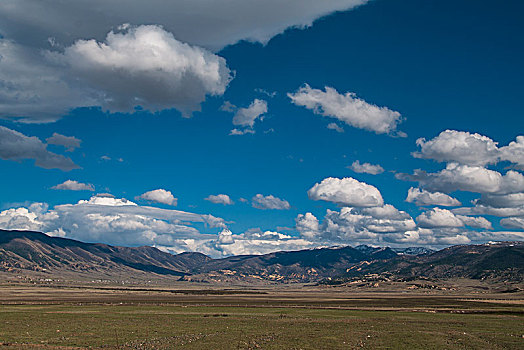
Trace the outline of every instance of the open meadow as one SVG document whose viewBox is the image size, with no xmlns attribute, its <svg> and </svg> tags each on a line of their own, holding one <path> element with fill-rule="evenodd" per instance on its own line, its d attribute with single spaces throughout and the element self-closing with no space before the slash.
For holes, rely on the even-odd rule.
<svg viewBox="0 0 524 350">
<path fill-rule="evenodd" d="M 212 289 L 208 286 L 190 284 L 169 288 L 165 287 L 79 286 L 68 285 L 60 286 L 19 284 L 10 284 L 0 286 L 0 343 L 4 349 L 66 349 L 89 348 L 124 349 L 407 349 L 524 349 L 524 296 L 520 293 L 445 293 L 441 291 L 354 291 L 344 288 L 306 286 L 262 287 L 255 289 L 230 288 Z"/>
</svg>

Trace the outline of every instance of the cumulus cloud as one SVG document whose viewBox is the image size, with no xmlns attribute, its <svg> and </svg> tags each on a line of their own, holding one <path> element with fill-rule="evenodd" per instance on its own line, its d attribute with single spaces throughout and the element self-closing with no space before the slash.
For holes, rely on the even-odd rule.
<svg viewBox="0 0 524 350">
<path fill-rule="evenodd" d="M 416 219 L 419 226 L 424 228 L 445 227 L 461 227 L 465 224 L 450 211 L 445 209 L 438 208 L 434 208 L 419 215 Z"/>
<path fill-rule="evenodd" d="M 420 151 L 413 153 L 413 157 L 431 159 L 441 162 L 451 162 L 473 166 L 485 166 L 489 164 L 495 164 L 501 161 L 508 161 L 515 164 L 517 168 L 524 169 L 524 136 L 517 136 L 516 141 L 509 142 L 509 145 L 499 148 L 497 143 L 490 138 L 479 134 L 453 130 L 445 130 L 436 137 L 427 141 L 423 138 L 418 139 L 415 143 L 420 147 Z"/>
<path fill-rule="evenodd" d="M 66 181 L 60 184 L 56 185 L 50 188 L 57 190 L 63 190 L 82 191 L 95 191 L 94 185 L 90 184 L 82 183 L 75 180 L 66 180 Z"/>
<path fill-rule="evenodd" d="M 522 217 L 514 217 L 510 218 L 505 218 L 500 220 L 500 224 L 505 227 L 509 228 L 520 229 L 524 230 L 524 218 Z"/>
<path fill-rule="evenodd" d="M 515 207 L 524 206 L 524 192 L 514 193 L 503 195 L 483 194 L 476 202 L 476 204 L 481 205 L 489 206 L 497 208 L 501 208 L 508 207 L 508 208 Z"/>
<path fill-rule="evenodd" d="M 59 4 L 49 0 L 40 1 L 32 0 L 23 1 L 7 0 L 0 2 L 0 56 L 0 80 L 4 82 L 0 88 L 0 116 L 20 118 L 28 122 L 45 122 L 54 121 L 76 107 L 101 106 L 110 110 L 128 110 L 137 104 L 154 111 L 163 108 L 176 108 L 187 114 L 198 109 L 205 95 L 221 94 L 230 77 L 224 60 L 211 53 L 242 40 L 265 42 L 290 27 L 302 28 L 311 25 L 314 20 L 334 12 L 347 10 L 367 2 L 367 0 L 338 0 L 326 2 L 296 0 L 283 3 L 276 0 L 247 2 L 239 0 L 220 2 L 207 0 L 181 1 L 152 0 L 146 3 L 137 0 L 123 1 L 81 0 Z M 115 41 L 109 42 L 105 35 L 124 23 L 132 23 L 140 28 L 166 28 L 156 39 L 141 41 L 128 35 L 119 47 Z M 64 48 L 61 64 L 48 58 Z M 129 65 L 130 55 L 136 58 L 136 67 Z M 181 65 L 176 68 L 169 64 L 175 59 Z M 177 40 L 164 33 L 175 33 Z M 92 77 L 86 69 L 94 71 Z M 152 83 L 158 78 L 158 86 Z M 52 49 L 54 54 L 45 54 Z"/>
<path fill-rule="evenodd" d="M 210 195 L 204 199 L 206 200 L 216 204 L 230 205 L 234 204 L 234 203 L 228 195 L 224 194 L 220 194 L 216 195 Z"/>
<path fill-rule="evenodd" d="M 158 189 L 154 190 L 148 191 L 137 197 L 137 199 L 141 199 L 153 202 L 169 205 L 176 206 L 177 204 L 177 200 L 170 191 L 162 189 Z"/>
<path fill-rule="evenodd" d="M 246 108 L 240 108 L 236 113 L 233 119 L 233 124 L 239 126 L 252 128 L 254 126 L 255 120 L 267 112 L 267 102 L 264 100 L 256 99 Z"/>
<path fill-rule="evenodd" d="M 524 216 L 524 206 L 508 207 L 495 207 L 478 204 L 473 207 L 465 207 L 457 208 L 452 210 L 454 214 L 469 215 L 488 215 L 500 217 Z"/>
<path fill-rule="evenodd" d="M 348 167 L 352 170 L 357 173 L 365 173 L 375 175 L 385 172 L 381 165 L 375 165 L 368 163 L 364 163 L 362 164 L 357 160 L 352 163 L 352 165 Z"/>
<path fill-rule="evenodd" d="M 408 191 L 408 194 L 406 200 L 407 202 L 414 203 L 418 206 L 460 206 L 461 202 L 454 198 L 444 193 L 440 192 L 430 192 L 423 189 L 415 188 L 411 187 Z"/>
<path fill-rule="evenodd" d="M 0 228 L 5 229 L 33 230 L 45 232 L 50 235 L 75 239 L 88 242 L 99 242 L 116 245 L 132 246 L 147 245 L 155 246 L 165 251 L 176 253 L 187 251 L 197 251 L 215 257 L 243 254 L 261 254 L 283 250 L 295 250 L 315 247 L 319 244 L 298 237 L 294 237 L 271 231 L 252 230 L 239 234 L 234 234 L 224 226 L 224 220 L 208 214 L 204 215 L 182 211 L 142 206 L 125 199 L 106 194 L 94 196 L 87 200 L 82 200 L 75 204 L 62 204 L 50 209 L 45 204 L 35 203 L 28 207 L 12 208 L 0 212 Z M 223 229 L 217 234 L 202 233 L 198 227 L 202 224 Z"/>
<path fill-rule="evenodd" d="M 433 159 L 442 162 L 454 162 L 474 166 L 483 166 L 490 163 L 496 163 L 499 157 L 499 153 L 496 142 L 485 136 L 475 133 L 464 132 L 452 130 L 445 130 L 432 140 L 427 141 L 423 138 L 419 138 L 416 142 L 421 151 L 413 153 L 415 157 L 420 158 Z"/>
<path fill-rule="evenodd" d="M 68 171 L 80 168 L 71 159 L 47 150 L 47 145 L 36 137 L 30 137 L 16 131 L 0 126 L 0 158 L 6 160 L 20 161 L 27 159 L 31 159 L 35 161 L 35 165 L 47 169 L 59 169 L 64 171 Z"/>
<path fill-rule="evenodd" d="M 507 171 L 505 175 L 493 170 L 487 169 L 483 167 L 463 165 L 456 163 L 448 163 L 444 169 L 436 173 L 427 173 L 417 169 L 413 175 L 397 174 L 397 178 L 413 181 L 418 181 L 422 187 L 426 188 L 431 191 L 452 192 L 458 190 L 480 193 L 497 194 L 504 194 L 524 192 L 524 176 L 520 173 L 516 171 Z"/>
<path fill-rule="evenodd" d="M 501 160 L 505 160 L 515 164 L 518 169 L 524 170 L 524 136 L 517 136 L 515 141 L 510 142 L 508 146 L 502 147 L 500 149 L 500 156 Z"/>
<path fill-rule="evenodd" d="M 390 205 L 383 208 L 380 207 L 375 210 L 368 210 L 374 208 L 359 208 L 343 207 L 338 211 L 328 210 L 321 225 L 317 218 L 310 213 L 304 215 L 300 214 L 296 219 L 296 227 L 302 236 L 309 239 L 341 244 L 340 243 L 344 242 L 353 244 L 358 243 L 374 243 L 379 241 L 380 237 L 391 233 L 404 232 L 418 228 L 412 218 L 406 213 L 398 210 Z"/>
<path fill-rule="evenodd" d="M 319 234 L 320 230 L 319 221 L 312 213 L 309 212 L 305 214 L 299 214 L 295 220 L 296 224 L 296 228 L 300 233 L 304 237 L 308 239 L 313 239 Z"/>
<path fill-rule="evenodd" d="M 259 99 L 254 99 L 248 107 L 244 108 L 238 108 L 234 105 L 227 101 L 221 106 L 221 110 L 229 112 L 235 112 L 232 122 L 235 126 L 240 127 L 232 129 L 229 135 L 243 135 L 248 133 L 253 134 L 255 133 L 254 129 L 254 125 L 257 119 L 262 121 L 264 114 L 268 112 L 267 101 Z"/>
<path fill-rule="evenodd" d="M 372 131 L 378 134 L 389 133 L 396 131 L 397 126 L 402 120 L 401 114 L 386 107 L 380 107 L 369 103 L 357 97 L 355 93 L 349 92 L 345 94 L 340 94 L 333 88 L 329 87 L 325 87 L 325 91 L 318 89 L 314 89 L 306 84 L 293 93 L 288 93 L 288 96 L 295 105 L 306 107 L 315 113 L 328 117 L 335 118 L 351 126 L 362 129 Z"/>
<path fill-rule="evenodd" d="M 461 220 L 464 224 L 465 225 L 470 227 L 477 228 L 492 230 L 493 228 L 491 222 L 486 219 L 487 218 L 481 217 L 472 217 L 460 215 L 456 215 L 457 218 Z"/>
<path fill-rule="evenodd" d="M 261 194 L 256 194 L 252 199 L 252 207 L 259 209 L 268 209 L 285 210 L 290 209 L 290 203 L 285 200 L 276 197 L 272 195 L 265 196 Z"/>
<path fill-rule="evenodd" d="M 46 139 L 46 143 L 54 145 L 62 146 L 66 148 L 68 152 L 71 152 L 80 147 L 81 140 L 73 136 L 65 136 L 55 132 L 52 136 Z"/>
<path fill-rule="evenodd" d="M 446 209 L 438 208 L 434 208 L 419 215 L 416 220 L 419 226 L 425 228 L 457 228 L 467 226 L 474 228 L 488 229 L 489 230 L 493 229 L 491 222 L 483 217 L 473 217 L 460 215 L 456 215 L 452 212 Z"/>
<path fill-rule="evenodd" d="M 121 111 L 128 112 L 138 105 L 153 111 L 171 108 L 176 108 L 187 115 L 196 110 L 200 109 L 199 105 L 204 100 L 206 95 L 222 95 L 232 77 L 224 59 L 202 48 L 178 41 L 173 35 L 157 25 L 143 25 L 138 27 L 123 26 L 121 32 L 110 32 L 103 43 L 92 40 L 78 40 L 73 45 L 66 48 L 63 54 L 53 54 L 53 58 L 66 64 L 76 76 L 80 77 L 91 87 L 104 93 L 102 106 L 112 111 Z"/>
<path fill-rule="evenodd" d="M 369 207 L 382 206 L 384 203 L 381 194 L 377 188 L 371 185 L 359 181 L 353 178 L 341 178 L 343 179 L 329 177 L 314 185 L 308 192 L 309 198 L 315 200 L 322 200 L 348 206 L 363 207 Z"/>
<path fill-rule="evenodd" d="M 224 59 L 205 49 L 178 41 L 171 33 L 156 25 L 121 26 L 119 31 L 110 31 L 104 41 L 88 40 L 79 40 L 60 51 L 56 49 L 34 51 L 4 39 L 0 39 L 0 77 L 4 82 L 0 89 L 0 117 L 16 117 L 25 122 L 47 122 L 56 120 L 76 107 L 100 106 L 111 112 L 132 112 L 137 105 L 151 111 L 176 108 L 186 116 L 198 110 L 207 95 L 222 95 L 233 76 Z"/>
<path fill-rule="evenodd" d="M 344 244 L 369 244 L 405 246 L 410 245 L 427 245 L 437 247 L 475 242 L 479 243 L 491 240 L 516 239 L 521 240 L 524 235 L 518 232 L 506 232 L 474 231 L 465 227 L 467 226 L 479 229 L 492 230 L 491 222 L 482 217 L 470 217 L 455 215 L 451 212 L 444 209 L 435 208 L 422 214 L 417 219 L 418 225 L 408 213 L 399 210 L 391 205 L 385 205 L 381 207 L 361 208 L 342 207 L 339 211 L 327 210 L 322 223 L 311 213 L 301 214 L 296 217 L 296 229 L 304 239 L 316 242 L 321 242 L 325 245 Z"/>
</svg>

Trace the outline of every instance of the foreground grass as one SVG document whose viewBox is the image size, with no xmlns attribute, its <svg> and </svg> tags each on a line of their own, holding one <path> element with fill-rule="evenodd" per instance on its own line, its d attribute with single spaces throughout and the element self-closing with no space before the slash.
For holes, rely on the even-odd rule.
<svg viewBox="0 0 524 350">
<path fill-rule="evenodd" d="M 136 304 L 129 305 L 109 304 L 59 305 L 0 305 L 0 342 L 10 348 L 47 348 L 68 347 L 156 349 L 170 349 L 174 348 L 195 349 L 353 349 L 361 348 L 384 349 L 524 349 L 524 315 L 520 312 L 499 312 L 476 314 L 443 313 L 403 311 L 380 311 L 266 307 L 197 306 Z"/>
</svg>

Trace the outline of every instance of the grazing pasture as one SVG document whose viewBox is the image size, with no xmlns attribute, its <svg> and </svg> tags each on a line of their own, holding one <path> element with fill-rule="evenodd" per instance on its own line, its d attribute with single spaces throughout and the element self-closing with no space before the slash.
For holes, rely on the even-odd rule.
<svg viewBox="0 0 524 350">
<path fill-rule="evenodd" d="M 478 294 L 465 295 L 419 292 L 351 292 L 347 290 L 312 287 L 248 290 L 191 288 L 187 289 L 102 287 L 10 286 L 0 286 L 0 342 L 5 349 L 63 349 L 86 348 L 128 349 L 407 349 L 524 349 L 524 296 L 518 293 Z"/>
</svg>

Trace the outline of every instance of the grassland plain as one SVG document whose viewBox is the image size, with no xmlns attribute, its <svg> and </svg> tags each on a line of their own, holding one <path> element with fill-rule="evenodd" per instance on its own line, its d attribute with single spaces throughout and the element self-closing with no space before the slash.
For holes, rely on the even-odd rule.
<svg viewBox="0 0 524 350">
<path fill-rule="evenodd" d="M 86 348 L 131 349 L 364 349 L 524 349 L 524 296 L 520 293 L 457 293 L 434 291 L 389 292 L 385 291 L 353 291 L 343 288 L 321 288 L 310 286 L 290 286 L 283 288 L 236 289 L 231 287 L 211 289 L 207 286 L 184 285 L 179 288 L 157 287 L 153 288 L 105 286 L 101 287 L 65 285 L 61 286 L 17 284 L 0 285 L 0 342 L 5 349 L 67 349 Z"/>
</svg>

